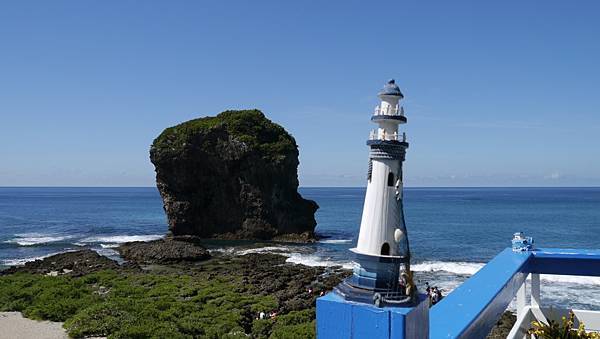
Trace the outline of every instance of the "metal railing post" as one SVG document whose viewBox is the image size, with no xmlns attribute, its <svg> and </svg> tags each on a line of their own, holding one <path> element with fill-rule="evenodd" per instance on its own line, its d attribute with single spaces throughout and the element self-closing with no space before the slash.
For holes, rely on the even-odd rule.
<svg viewBox="0 0 600 339">
<path fill-rule="evenodd" d="M 521 317 L 525 311 L 525 307 L 527 306 L 527 279 L 525 279 L 523 283 L 519 289 L 516 296 L 516 300 L 517 318 Z"/>
<path fill-rule="evenodd" d="M 536 273 L 532 273 L 531 276 L 531 306 L 534 307 L 540 307 L 541 303 L 540 288 L 540 275 Z"/>
</svg>

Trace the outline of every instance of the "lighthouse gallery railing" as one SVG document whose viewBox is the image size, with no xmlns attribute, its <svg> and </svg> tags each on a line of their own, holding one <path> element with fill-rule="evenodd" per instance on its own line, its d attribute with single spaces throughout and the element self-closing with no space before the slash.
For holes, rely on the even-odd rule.
<svg viewBox="0 0 600 339">
<path fill-rule="evenodd" d="M 379 105 L 375 107 L 374 112 L 373 114 L 377 116 L 380 115 L 402 116 L 404 116 L 404 108 L 401 106 L 397 105 L 394 107 L 388 106 L 385 108 L 381 108 Z"/>
<path fill-rule="evenodd" d="M 375 130 L 371 130 L 369 137 L 369 140 L 378 140 L 395 141 L 399 141 L 406 142 L 406 134 L 404 133 L 384 133 L 380 131 Z"/>
</svg>

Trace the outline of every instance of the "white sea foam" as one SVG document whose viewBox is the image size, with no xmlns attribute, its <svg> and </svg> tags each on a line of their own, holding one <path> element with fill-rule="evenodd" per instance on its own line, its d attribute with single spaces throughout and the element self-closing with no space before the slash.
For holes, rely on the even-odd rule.
<svg viewBox="0 0 600 339">
<path fill-rule="evenodd" d="M 346 261 L 347 262 L 340 261 L 336 261 L 329 258 L 324 258 L 320 256 L 316 255 L 305 254 L 297 253 L 289 253 L 286 262 L 297 264 L 301 264 L 307 266 L 323 266 L 327 267 L 334 266 L 341 266 L 347 269 L 351 269 L 356 265 L 352 262 Z"/>
<path fill-rule="evenodd" d="M 93 248 L 94 251 L 103 256 L 110 257 L 118 257 L 119 255 L 120 254 L 116 251 L 110 248 Z"/>
<path fill-rule="evenodd" d="M 57 252 L 41 256 L 22 258 L 12 259 L 8 259 L 2 260 L 2 265 L 7 266 L 21 266 L 28 262 L 44 259 L 51 256 L 62 253 L 72 252 L 75 250 L 69 250 L 65 251 Z"/>
<path fill-rule="evenodd" d="M 268 246 L 266 247 L 253 248 L 242 250 L 237 250 L 233 253 L 236 255 L 243 255 L 255 253 L 270 253 L 281 254 L 285 255 L 285 254 L 290 252 L 290 248 L 281 246 Z"/>
<path fill-rule="evenodd" d="M 542 280 L 542 285 L 544 282 L 555 283 L 571 284 L 590 285 L 596 285 L 600 286 L 600 277 L 577 276 L 557 275 L 540 275 L 540 279 Z"/>
<path fill-rule="evenodd" d="M 220 253 L 228 255 L 235 255 L 236 253 L 236 248 L 234 247 L 229 247 L 225 248 L 217 248 L 209 249 L 209 253 L 213 254 L 214 253 Z"/>
<path fill-rule="evenodd" d="M 43 259 L 52 255 L 54 254 L 50 254 L 48 255 L 40 256 L 36 257 L 32 257 L 15 259 L 10 259 L 2 260 L 2 264 L 6 266 L 21 266 L 28 262 Z"/>
<path fill-rule="evenodd" d="M 352 241 L 352 239 L 328 239 L 324 240 L 320 240 L 319 243 L 330 244 L 340 244 L 351 243 Z"/>
<path fill-rule="evenodd" d="M 15 243 L 21 246 L 31 246 L 60 241 L 65 240 L 71 238 L 70 236 L 56 236 L 39 234 L 35 234 L 31 233 L 32 234 L 17 234 L 15 238 L 5 241 L 5 243 Z"/>
<path fill-rule="evenodd" d="M 411 265 L 411 269 L 416 272 L 446 272 L 459 275 L 471 275 L 475 274 L 478 270 L 482 268 L 485 264 L 481 263 L 457 262 L 431 261 L 427 261 L 422 263 Z"/>
<path fill-rule="evenodd" d="M 434 261 L 429 261 L 417 264 L 411 266 L 411 269 L 416 272 L 445 272 L 457 275 L 465 275 L 469 276 L 474 274 L 486 264 L 482 263 L 456 262 Z M 575 276 L 561 275 L 546 275 L 544 274 L 540 276 L 543 282 L 552 283 L 580 284 L 585 285 L 600 285 L 600 277 Z"/>
<path fill-rule="evenodd" d="M 119 247 L 119 244 L 100 244 L 101 248 L 109 249 L 110 248 L 115 248 Z"/>
<path fill-rule="evenodd" d="M 90 237 L 80 240 L 80 242 L 85 243 L 121 243 L 137 241 L 148 241 L 160 239 L 165 236 L 162 234 L 152 234 L 148 235 L 128 235 L 106 236 L 98 236 Z"/>
<path fill-rule="evenodd" d="M 245 248 L 245 249 L 234 247 L 216 248 L 208 250 L 211 252 L 225 254 L 228 255 L 244 255 L 258 253 L 271 253 L 284 255 L 291 252 L 291 248 L 282 246 L 266 246 L 268 247 Z"/>
</svg>

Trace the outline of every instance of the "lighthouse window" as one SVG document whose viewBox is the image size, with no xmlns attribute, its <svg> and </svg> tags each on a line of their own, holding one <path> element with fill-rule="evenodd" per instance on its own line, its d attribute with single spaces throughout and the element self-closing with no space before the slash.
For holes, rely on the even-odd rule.
<svg viewBox="0 0 600 339">
<path fill-rule="evenodd" d="M 381 248 L 381 255 L 390 255 L 390 247 L 388 243 L 387 242 L 383 244 Z"/>
<path fill-rule="evenodd" d="M 387 185 L 390 186 L 394 186 L 394 175 L 391 171 L 388 175 Z"/>
</svg>

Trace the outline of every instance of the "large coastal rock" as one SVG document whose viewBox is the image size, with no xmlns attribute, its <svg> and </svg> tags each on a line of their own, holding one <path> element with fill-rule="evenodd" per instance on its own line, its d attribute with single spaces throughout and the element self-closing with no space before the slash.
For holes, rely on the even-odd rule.
<svg viewBox="0 0 600 339">
<path fill-rule="evenodd" d="M 303 199 L 297 191 L 298 148 L 293 137 L 280 126 L 270 121 L 258 110 L 225 111 L 215 117 L 208 117 L 192 120 L 164 130 L 154 141 L 150 151 L 150 159 L 155 166 L 157 185 L 162 197 L 171 233 L 175 235 L 194 235 L 207 238 L 311 240 L 316 223 L 314 214 L 318 207 L 314 201 Z"/>
</svg>

